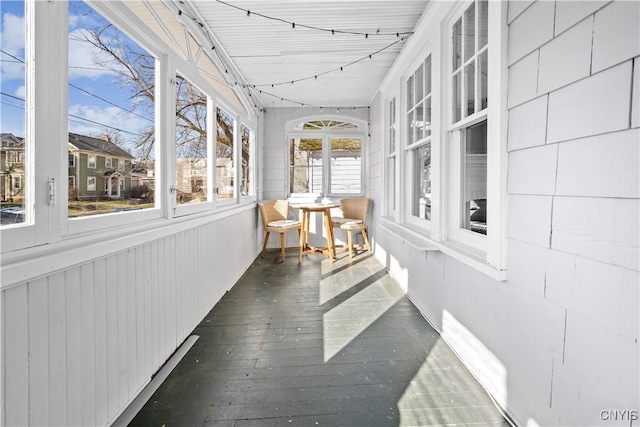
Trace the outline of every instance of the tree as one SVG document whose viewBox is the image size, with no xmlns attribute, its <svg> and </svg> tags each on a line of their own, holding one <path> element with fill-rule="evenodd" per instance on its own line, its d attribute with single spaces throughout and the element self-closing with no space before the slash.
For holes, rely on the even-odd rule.
<svg viewBox="0 0 640 427">
<path fill-rule="evenodd" d="M 121 36 L 111 23 L 85 31 L 84 40 L 104 55 L 94 56 L 94 61 L 97 66 L 111 71 L 119 81 L 121 87 L 130 89 L 131 93 L 130 97 L 135 109 L 149 114 L 154 111 L 156 82 L 155 81 L 155 59 L 144 50 Z M 175 79 L 176 97 L 176 149 L 179 157 L 206 157 L 206 147 L 207 135 L 206 124 L 207 96 L 179 74 Z M 134 155 L 139 162 L 153 162 L 153 148 L 155 141 L 155 128 L 151 124 L 136 142 Z M 220 109 L 217 109 L 217 121 L 218 125 L 217 142 L 231 150 L 233 142 L 233 128 L 224 118 Z"/>
</svg>

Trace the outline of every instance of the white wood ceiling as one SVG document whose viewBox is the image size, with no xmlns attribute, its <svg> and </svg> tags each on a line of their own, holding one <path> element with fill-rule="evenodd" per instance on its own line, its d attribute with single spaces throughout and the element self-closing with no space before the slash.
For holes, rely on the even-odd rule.
<svg viewBox="0 0 640 427">
<path fill-rule="evenodd" d="M 238 83 L 248 85 L 252 94 L 265 107 L 319 106 L 326 107 L 352 107 L 369 106 L 381 82 L 405 43 L 404 38 L 411 32 L 426 6 L 427 0 L 225 0 L 226 4 L 217 0 L 173 1 L 179 7 L 189 7 L 213 36 L 216 47 L 237 75 Z M 336 34 L 326 31 L 304 28 L 304 25 L 336 30 Z M 362 34 L 342 34 L 338 31 L 358 32 Z M 257 15 L 262 14 L 275 19 L 268 19 Z M 252 11 L 249 18 L 246 10 Z M 290 23 L 296 23 L 295 30 Z"/>
</svg>

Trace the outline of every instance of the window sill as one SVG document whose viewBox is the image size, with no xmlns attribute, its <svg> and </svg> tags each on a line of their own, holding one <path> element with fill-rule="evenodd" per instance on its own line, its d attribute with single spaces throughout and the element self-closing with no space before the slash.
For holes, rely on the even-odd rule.
<svg viewBox="0 0 640 427">
<path fill-rule="evenodd" d="M 379 226 L 395 237 L 409 244 L 418 250 L 431 251 L 439 251 L 476 270 L 498 281 L 502 281 L 506 280 L 506 270 L 500 270 L 493 266 L 487 263 L 485 253 L 471 247 L 455 242 L 438 242 L 407 227 L 388 220 L 383 219 Z"/>
<path fill-rule="evenodd" d="M 440 245 L 435 241 L 412 230 L 411 229 L 393 222 L 384 221 L 380 224 L 382 228 L 394 236 L 409 244 L 418 250 L 431 251 L 440 251 Z"/>
</svg>

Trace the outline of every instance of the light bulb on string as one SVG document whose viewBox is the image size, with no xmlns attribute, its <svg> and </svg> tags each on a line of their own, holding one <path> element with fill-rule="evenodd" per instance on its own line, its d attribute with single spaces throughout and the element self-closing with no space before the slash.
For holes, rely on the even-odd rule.
<svg viewBox="0 0 640 427">
<path fill-rule="evenodd" d="M 251 14 L 250 10 L 247 10 L 247 19 L 251 18 Z"/>
</svg>

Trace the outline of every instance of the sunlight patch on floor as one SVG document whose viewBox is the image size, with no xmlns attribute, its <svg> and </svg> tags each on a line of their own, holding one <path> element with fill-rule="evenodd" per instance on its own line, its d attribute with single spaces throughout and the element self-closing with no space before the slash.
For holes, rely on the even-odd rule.
<svg viewBox="0 0 640 427">
<path fill-rule="evenodd" d="M 397 302 L 403 297 L 403 293 L 395 284 L 388 280 L 377 280 L 323 315 L 324 362 L 327 362 L 361 334 Z"/>
</svg>

